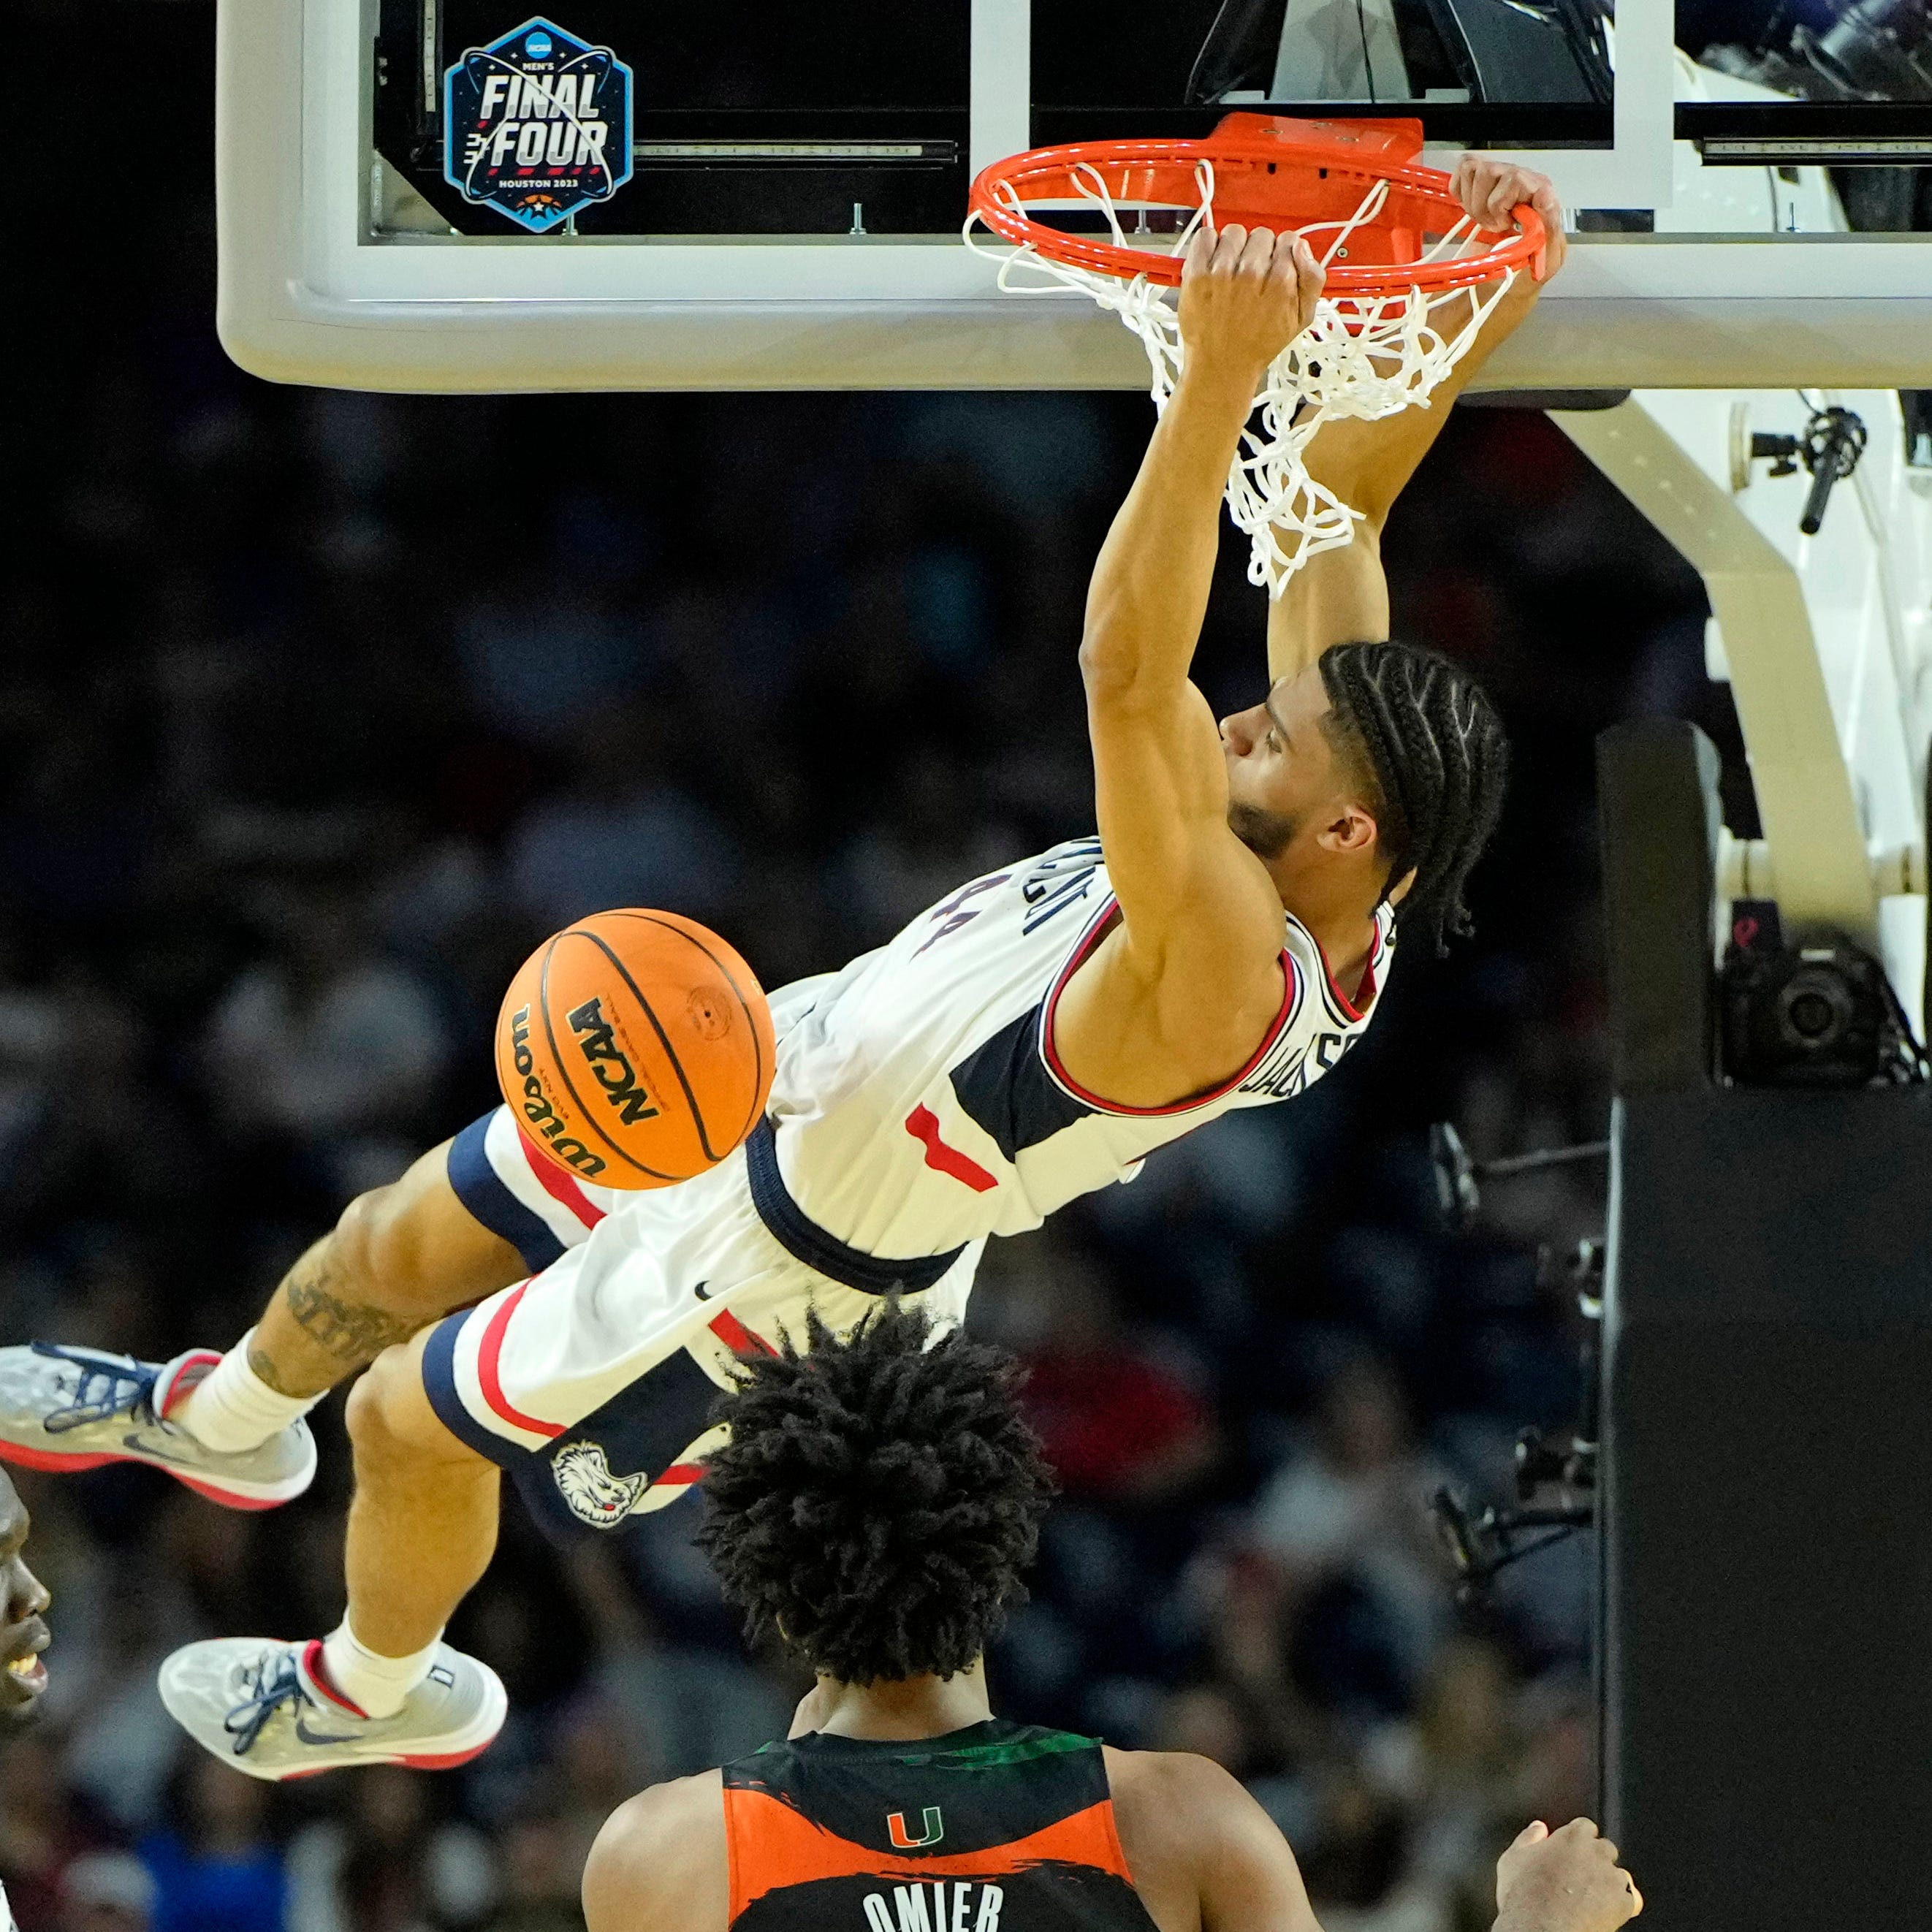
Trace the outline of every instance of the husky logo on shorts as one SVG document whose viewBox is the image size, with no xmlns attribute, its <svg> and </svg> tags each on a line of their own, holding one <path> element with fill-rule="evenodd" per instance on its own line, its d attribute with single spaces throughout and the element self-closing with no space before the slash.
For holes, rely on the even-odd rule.
<svg viewBox="0 0 1932 1932">
<path fill-rule="evenodd" d="M 608 47 L 588 44 L 542 17 L 535 17 L 482 47 L 469 48 L 443 77 L 445 178 L 471 203 L 490 206 L 532 233 L 548 232 L 583 207 L 609 200 L 632 175 L 632 72 Z"/>
<path fill-rule="evenodd" d="M 584 1523 L 597 1528 L 616 1528 L 636 1509 L 650 1486 L 649 1478 L 641 1474 L 620 1476 L 611 1472 L 603 1448 L 593 1442 L 572 1442 L 554 1453 L 551 1460 L 553 1474 L 558 1490 L 572 1513 Z"/>
</svg>

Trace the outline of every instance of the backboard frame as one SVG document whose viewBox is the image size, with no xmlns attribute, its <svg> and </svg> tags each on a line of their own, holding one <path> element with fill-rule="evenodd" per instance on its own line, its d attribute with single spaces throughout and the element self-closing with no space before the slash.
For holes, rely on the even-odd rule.
<svg viewBox="0 0 1932 1932">
<path fill-rule="evenodd" d="M 375 233 L 373 216 L 384 188 L 372 151 L 369 50 L 375 0 L 220 0 L 218 10 L 217 154 L 220 339 L 240 366 L 270 380 L 354 388 L 434 392 L 658 389 L 1141 388 L 1148 378 L 1138 345 L 1083 300 L 1018 300 L 998 292 L 992 267 L 946 236 L 640 238 Z M 1922 236 L 1834 236 L 1778 239 L 1618 234 L 1580 236 L 1551 298 L 1484 373 L 1483 386 L 1921 386 L 1932 379 L 1932 248 Z M 1520 152 L 1553 174 L 1570 206 L 1664 207 L 1672 182 L 1671 0 L 1622 0 L 1613 147 Z M 969 149 L 973 168 L 1030 144 L 1030 0 L 972 0 Z"/>
</svg>

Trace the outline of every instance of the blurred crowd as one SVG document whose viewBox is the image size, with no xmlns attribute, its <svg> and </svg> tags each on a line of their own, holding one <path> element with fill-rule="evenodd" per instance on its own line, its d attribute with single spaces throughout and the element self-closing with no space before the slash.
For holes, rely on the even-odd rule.
<svg viewBox="0 0 1932 1932">
<path fill-rule="evenodd" d="M 0 1342 L 52 1337 L 162 1355 L 237 1336 L 287 1263 L 341 1208 L 492 1103 L 488 1036 L 503 985 L 535 940 L 577 913 L 625 902 L 670 906 L 717 926 L 771 985 L 841 963 L 968 876 L 1093 826 L 1076 650 L 1088 569 L 1151 426 L 1139 395 L 404 399 L 273 389 L 238 374 L 213 338 L 208 212 L 198 186 L 134 252 L 112 303 L 80 271 L 14 425 L 32 496 L 16 514 L 0 683 Z M 1570 1420 L 1582 1325 L 1557 1258 L 1602 1226 L 1602 1178 L 1585 1166 L 1496 1187 L 1472 1231 L 1444 1226 L 1424 1149 L 1428 1123 L 1454 1118 L 1478 1156 L 1597 1136 L 1606 1116 L 1592 742 L 1619 716 L 1692 714 L 1736 750 L 1723 694 L 1704 682 L 1697 582 L 1541 416 L 1462 409 L 1396 512 L 1386 544 L 1399 634 L 1451 650 L 1485 676 L 1516 746 L 1508 816 L 1472 891 L 1478 937 L 1446 961 L 1404 958 L 1365 1045 L 1308 1097 L 1224 1121 L 1155 1157 L 1142 1177 L 990 1253 L 971 1319 L 1028 1359 L 1034 1414 L 1064 1485 L 1034 1585 L 993 1659 L 996 1701 L 1010 1714 L 1216 1757 L 1250 1784 L 1295 1844 L 1328 1932 L 1452 1932 L 1484 1925 L 1490 1859 L 1526 1816 L 1570 1816 L 1594 1802 L 1587 1549 L 1575 1541 L 1508 1571 L 1486 1603 L 1459 1606 L 1424 1509 L 1438 1481 L 1500 1499 L 1516 1429 Z M 325 1630 L 337 1621 L 347 1457 L 336 1400 L 318 1414 L 325 1473 L 310 1498 L 260 1517 L 225 1513 L 142 1470 L 26 1480 L 35 1564 L 56 1593 L 46 1720 L 0 1750 L 0 1873 L 24 1932 L 539 1932 L 574 1927 L 582 1857 L 604 1815 L 640 1784 L 748 1750 L 782 1729 L 802 1685 L 778 1658 L 747 1655 L 692 1540 L 699 1502 L 644 1520 L 625 1540 L 555 1548 L 508 1502 L 501 1553 L 451 1632 L 510 1685 L 511 1726 L 463 1773 L 364 1772 L 271 1788 L 185 1748 L 152 1690 L 160 1657 L 197 1635 Z M 1230 538 L 1198 666 L 1220 709 L 1260 688 L 1264 610 Z"/>
</svg>

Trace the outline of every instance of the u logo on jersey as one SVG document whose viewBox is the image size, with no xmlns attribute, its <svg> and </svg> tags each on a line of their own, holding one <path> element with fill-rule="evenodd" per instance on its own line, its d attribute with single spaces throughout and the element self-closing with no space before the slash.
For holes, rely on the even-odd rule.
<svg viewBox="0 0 1932 1932">
<path fill-rule="evenodd" d="M 937 1806 L 926 1806 L 922 1810 L 922 1835 L 915 1838 L 908 1833 L 904 1813 L 896 1812 L 887 1815 L 889 1840 L 895 1849 L 906 1850 L 925 1848 L 939 1843 L 944 1835 L 940 1808 Z"/>
</svg>

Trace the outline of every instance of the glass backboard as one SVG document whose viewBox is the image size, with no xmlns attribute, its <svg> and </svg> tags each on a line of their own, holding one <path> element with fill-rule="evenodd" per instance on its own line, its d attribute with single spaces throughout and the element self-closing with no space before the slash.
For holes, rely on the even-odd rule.
<svg viewBox="0 0 1932 1932">
<path fill-rule="evenodd" d="M 1015 303 L 956 239 L 976 170 L 1021 148 L 1086 139 L 1204 134 L 1228 110 L 1414 118 L 1441 162 L 1466 145 L 1510 149 L 1554 175 L 1579 230 L 1569 270 L 1484 380 L 1522 387 L 1932 383 L 1932 8 L 1927 0 L 933 0 L 923 8 L 832 0 L 812 9 L 719 0 L 704 8 L 645 10 L 616 0 L 221 0 L 219 124 L 223 338 L 244 366 L 289 380 L 404 388 L 1138 386 L 1144 372 L 1137 346 L 1080 303 Z"/>
</svg>

